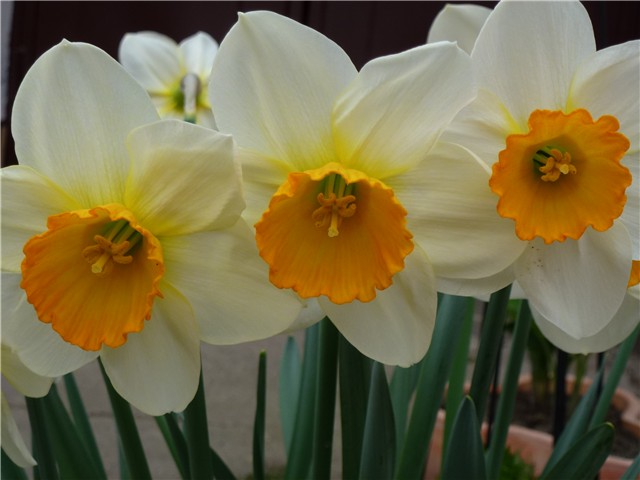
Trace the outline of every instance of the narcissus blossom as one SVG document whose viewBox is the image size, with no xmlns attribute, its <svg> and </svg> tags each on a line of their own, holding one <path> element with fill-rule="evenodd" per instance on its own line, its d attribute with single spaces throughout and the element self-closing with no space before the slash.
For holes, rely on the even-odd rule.
<svg viewBox="0 0 640 480">
<path fill-rule="evenodd" d="M 207 33 L 199 32 L 177 43 L 172 39 L 162 34 L 148 31 L 128 33 L 122 38 L 119 48 L 119 60 L 128 72 L 146 89 L 162 117 L 185 119 L 209 127 L 215 127 L 215 123 L 208 99 L 207 88 L 212 64 L 218 48 L 217 42 Z"/>
<path fill-rule="evenodd" d="M 472 150 L 491 173 L 488 186 L 495 196 L 497 214 L 513 227 L 509 235 L 496 231 L 494 243 L 500 256 L 512 255 L 512 266 L 484 279 L 461 279 L 449 286 L 454 292 L 469 293 L 497 288 L 517 279 L 550 339 L 562 347 L 599 351 L 605 344 L 605 327 L 628 331 L 638 323 L 638 312 L 626 316 L 628 324 L 624 328 L 612 326 L 620 311 L 629 312 L 627 289 L 638 284 L 640 197 L 638 183 L 638 142 L 640 129 L 638 97 L 640 41 L 632 41 L 596 52 L 592 27 L 587 12 L 579 2 L 506 2 L 501 2 L 488 17 L 477 38 L 471 54 L 479 89 L 477 99 L 460 113 L 443 137 Z M 451 39 L 473 37 L 473 26 L 462 32 L 450 29 Z M 513 244 L 520 244 L 519 250 L 505 253 Z"/>
<path fill-rule="evenodd" d="M 184 409 L 195 393 L 200 371 L 200 340 L 221 345 L 273 336 L 292 322 L 300 308 L 300 301 L 279 291 L 262 279 L 264 267 L 257 261 L 249 227 L 238 218 L 244 206 L 239 168 L 233 155 L 232 137 L 179 120 L 161 120 L 144 90 L 118 63 L 94 46 L 64 42 L 42 55 L 28 72 L 15 99 L 11 124 L 20 165 L 2 168 L 2 209 L 3 335 L 8 335 L 26 365 L 40 375 L 58 377 L 99 357 L 116 390 L 134 406 L 152 415 Z M 260 296 L 260 302 L 246 301 Z"/>
<path fill-rule="evenodd" d="M 439 143 L 438 138 L 453 116 L 474 97 L 468 56 L 451 42 L 429 45 L 371 61 L 358 72 L 343 50 L 321 34 L 277 14 L 266 12 L 244 13 L 222 42 L 212 70 L 210 96 L 220 131 L 232 133 L 240 148 L 247 201 L 246 219 L 255 224 L 257 246 L 263 259 L 269 264 L 271 282 L 282 289 L 292 289 L 305 299 L 317 299 L 322 310 L 350 342 L 363 353 L 384 363 L 406 365 L 420 360 L 429 345 L 436 306 L 436 275 L 451 276 L 468 269 L 482 275 L 492 272 L 493 262 L 478 245 L 491 234 L 496 222 L 479 224 L 475 218 L 488 216 L 489 211 L 480 212 L 472 194 L 475 176 L 486 173 L 463 149 Z"/>
<path fill-rule="evenodd" d="M 22 363 L 16 350 L 6 343 L 4 337 L 1 346 L 1 357 L 2 375 L 15 390 L 25 396 L 38 398 L 47 394 L 54 379 L 35 374 Z M 1 393 L 1 437 L 0 435 L 2 449 L 13 462 L 20 467 L 25 468 L 36 465 L 36 463 L 24 441 L 9 405 L 3 393 Z"/>
</svg>

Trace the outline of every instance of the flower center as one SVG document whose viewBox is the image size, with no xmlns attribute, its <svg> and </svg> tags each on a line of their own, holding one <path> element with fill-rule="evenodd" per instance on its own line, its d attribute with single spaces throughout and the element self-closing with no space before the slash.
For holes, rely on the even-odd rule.
<svg viewBox="0 0 640 480">
<path fill-rule="evenodd" d="M 99 276 L 105 276 L 112 272 L 114 263 L 124 265 L 132 263 L 133 258 L 131 250 L 135 247 L 142 238 L 142 235 L 136 230 L 125 220 L 120 220 L 113 222 L 109 222 L 105 227 L 105 231 L 104 235 L 94 235 L 95 245 L 86 247 L 82 252 L 82 256 L 91 266 L 91 272 Z"/>
<path fill-rule="evenodd" d="M 145 319 L 150 319 L 154 297 L 163 297 L 158 287 L 164 273 L 164 266 L 161 245 L 153 235 L 138 224 L 132 214 L 121 205 L 111 204 L 90 209 L 69 212 L 49 217 L 46 232 L 31 238 L 25 245 L 21 285 L 42 322 L 47 323 L 66 341 L 87 350 L 96 351 L 104 345 L 114 348 L 124 344 L 128 333 L 142 331 Z"/>
<path fill-rule="evenodd" d="M 567 114 L 560 111 L 536 110 L 529 115 L 529 133 L 509 135 L 506 139 L 506 149 L 500 152 L 498 162 L 493 165 L 493 171 L 489 184 L 493 192 L 499 196 L 497 210 L 500 215 L 514 220 L 516 235 L 523 240 L 531 240 L 536 237 L 540 237 L 548 244 L 554 241 L 563 241 L 567 238 L 579 239 L 589 225 L 597 231 L 607 230 L 622 212 L 626 201 L 625 191 L 632 181 L 631 173 L 620 162 L 630 145 L 629 140 L 618 131 L 619 123 L 615 117 L 606 115 L 594 121 L 587 110 L 579 109 Z"/>
<path fill-rule="evenodd" d="M 330 163 L 317 169 L 291 173 L 272 198 L 268 208 L 256 226 L 256 240 L 260 254 L 270 267 L 270 281 L 279 288 L 291 288 L 304 298 L 326 295 L 333 303 L 342 304 L 356 300 L 367 302 L 375 298 L 377 290 L 386 289 L 392 282 L 392 276 L 404 268 L 404 258 L 413 250 L 412 235 L 406 228 L 406 212 L 389 187 L 359 171 L 348 169 L 337 163 Z"/>
<path fill-rule="evenodd" d="M 533 159 L 534 164 L 538 167 L 538 171 L 542 173 L 541 180 L 549 182 L 554 182 L 558 180 L 561 175 L 572 174 L 576 174 L 577 170 L 575 166 L 571 164 L 572 160 L 570 153 L 554 147 L 547 146 L 542 148 L 535 153 Z"/>
<path fill-rule="evenodd" d="M 312 218 L 315 222 L 315 226 L 319 228 L 328 227 L 328 236 L 333 238 L 338 236 L 339 232 L 338 228 L 341 224 L 344 218 L 352 217 L 355 213 L 356 209 L 355 196 L 351 194 L 354 184 L 346 185 L 345 180 L 338 174 L 332 173 L 325 181 L 325 187 L 324 192 L 318 193 L 317 200 L 320 205 L 312 214 Z"/>
</svg>

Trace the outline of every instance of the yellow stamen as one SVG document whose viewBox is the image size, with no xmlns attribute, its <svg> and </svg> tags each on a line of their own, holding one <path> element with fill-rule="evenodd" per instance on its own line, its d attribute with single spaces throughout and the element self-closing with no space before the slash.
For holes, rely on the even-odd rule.
<svg viewBox="0 0 640 480">
<path fill-rule="evenodd" d="M 318 228 L 329 226 L 328 231 L 328 236 L 332 238 L 339 236 L 339 228 L 344 218 L 352 217 L 355 213 L 356 209 L 356 197 L 350 193 L 353 189 L 353 185 L 347 185 L 341 176 L 334 173 L 326 179 L 325 190 L 317 195 L 317 200 L 320 205 L 312 214 L 312 218 Z"/>
<path fill-rule="evenodd" d="M 561 175 L 572 174 L 577 174 L 576 166 L 571 164 L 572 160 L 571 156 L 569 152 L 563 152 L 556 148 L 545 148 L 538 151 L 534 157 L 534 162 L 538 164 L 542 163 L 542 165 L 537 169 L 542 173 L 541 180 L 549 182 L 554 182 L 558 180 Z"/>
<path fill-rule="evenodd" d="M 99 276 L 104 276 L 110 274 L 113 269 L 113 263 L 124 265 L 132 263 L 133 259 L 132 255 L 127 255 L 142 237 L 139 233 L 124 220 L 109 223 L 106 228 L 107 232 L 106 235 L 95 235 L 94 238 L 96 245 L 88 246 L 82 251 L 82 255 L 87 262 L 91 264 L 91 272 Z"/>
</svg>

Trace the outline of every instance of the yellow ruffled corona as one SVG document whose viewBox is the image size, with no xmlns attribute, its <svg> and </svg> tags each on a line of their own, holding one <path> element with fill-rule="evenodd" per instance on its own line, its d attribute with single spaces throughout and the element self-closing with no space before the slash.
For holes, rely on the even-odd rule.
<svg viewBox="0 0 640 480">
<path fill-rule="evenodd" d="M 49 218 L 46 232 L 34 237 L 25 245 L 21 287 L 26 291 L 28 301 L 33 304 L 41 321 L 51 324 L 63 339 L 86 350 L 95 351 L 104 345 L 114 348 L 124 344 L 128 333 L 141 331 L 145 320 L 150 318 L 154 297 L 163 297 L 158 287 L 164 272 L 164 266 L 161 245 L 153 235 L 138 224 L 131 213 L 119 205 L 112 204 L 91 209 L 64 213 Z"/>
<path fill-rule="evenodd" d="M 347 169 L 334 162 L 317 169 L 298 173 L 292 173 L 272 198 L 268 209 L 256 225 L 256 240 L 261 255 L 270 266 L 270 281 L 280 288 L 292 288 L 302 297 L 307 298 L 325 295 L 336 304 L 348 303 L 355 299 L 365 302 L 373 300 L 377 290 L 383 290 L 391 284 L 393 275 L 403 269 L 405 257 L 413 250 L 412 235 L 406 228 L 406 212 L 389 187 L 357 170 Z"/>
<path fill-rule="evenodd" d="M 585 109 L 579 109 L 567 114 L 560 111 L 536 110 L 529 117 L 529 132 L 525 134 L 514 134 L 507 137 L 506 147 L 499 155 L 499 160 L 493 167 L 493 174 L 490 180 L 490 188 L 500 197 L 497 208 L 500 215 L 515 220 L 516 235 L 523 240 L 530 240 L 539 236 L 548 244 L 568 238 L 579 239 L 589 225 L 599 231 L 607 230 L 622 213 L 626 200 L 625 190 L 632 183 L 631 173 L 620 162 L 630 145 L 628 139 L 618 131 L 620 123 L 612 116 L 605 115 L 595 121 Z"/>
</svg>

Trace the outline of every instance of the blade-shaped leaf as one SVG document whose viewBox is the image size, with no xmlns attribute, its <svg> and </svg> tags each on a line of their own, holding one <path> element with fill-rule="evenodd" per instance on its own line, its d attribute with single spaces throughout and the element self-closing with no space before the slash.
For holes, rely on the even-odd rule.
<svg viewBox="0 0 640 480">
<path fill-rule="evenodd" d="M 264 445 L 265 425 L 266 403 L 266 352 L 262 351 L 259 356 L 258 377 L 256 399 L 256 409 L 254 421 L 253 444 L 253 472 L 255 480 L 264 480 Z"/>
<path fill-rule="evenodd" d="M 158 416 L 154 417 L 172 456 L 182 479 L 186 480 L 190 478 L 189 467 L 189 459 L 187 445 L 183 434 L 175 418 L 175 413 L 169 413 L 162 416 Z"/>
<path fill-rule="evenodd" d="M 284 349 L 280 365 L 279 378 L 279 400 L 281 424 L 285 446 L 287 454 L 290 450 L 298 402 L 298 397 L 300 393 L 301 369 L 301 360 L 299 350 L 294 337 L 289 336 Z"/>
</svg>

